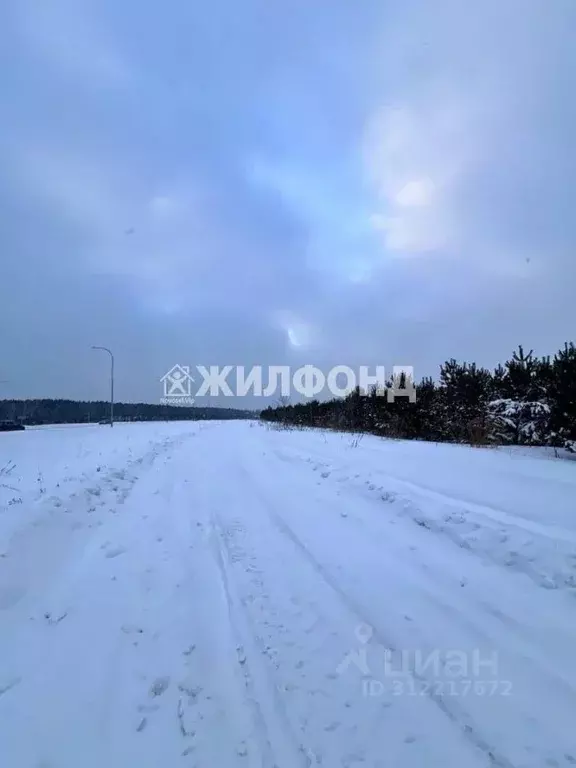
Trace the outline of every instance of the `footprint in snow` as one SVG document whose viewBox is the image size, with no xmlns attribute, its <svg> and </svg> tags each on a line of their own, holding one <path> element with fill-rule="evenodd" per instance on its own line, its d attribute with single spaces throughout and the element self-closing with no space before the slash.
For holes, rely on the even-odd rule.
<svg viewBox="0 0 576 768">
<path fill-rule="evenodd" d="M 190 703 L 194 703 L 198 701 L 200 695 L 203 691 L 203 688 L 200 686 L 195 686 L 186 681 L 179 684 L 178 687 L 179 691 L 187 695 Z"/>
<path fill-rule="evenodd" d="M 242 757 L 246 757 L 248 754 L 248 749 L 246 744 L 242 743 L 237 749 L 237 752 L 238 756 Z"/>
<path fill-rule="evenodd" d="M 53 625 L 58 624 L 66 618 L 69 612 L 64 612 L 61 614 L 56 616 L 50 612 L 45 612 L 44 617 L 49 624 Z"/>
<path fill-rule="evenodd" d="M 162 695 L 168 688 L 170 684 L 170 677 L 166 676 L 164 677 L 160 677 L 155 679 L 149 690 L 150 697 L 157 697 Z"/>
<path fill-rule="evenodd" d="M 141 634 L 145 631 L 141 627 L 134 625 L 128 624 L 124 624 L 121 628 L 125 634 Z"/>
<path fill-rule="evenodd" d="M 126 553 L 127 549 L 125 547 L 119 546 L 118 546 L 107 551 L 105 556 L 109 559 L 115 558 L 125 553 Z"/>
</svg>

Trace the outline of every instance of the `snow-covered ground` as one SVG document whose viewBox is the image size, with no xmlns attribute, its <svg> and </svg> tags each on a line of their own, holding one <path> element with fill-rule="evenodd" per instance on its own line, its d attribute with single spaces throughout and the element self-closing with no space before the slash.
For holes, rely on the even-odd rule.
<svg viewBox="0 0 576 768">
<path fill-rule="evenodd" d="M 15 465 L 0 484 L 0 526 L 0 766 L 10 768 L 172 768 L 249 768 L 344 767 L 541 768 L 576 764 L 576 463 L 551 459 L 542 454 L 361 438 L 330 433 L 277 431 L 247 422 L 104 425 L 0 434 L 0 467 Z"/>
</svg>

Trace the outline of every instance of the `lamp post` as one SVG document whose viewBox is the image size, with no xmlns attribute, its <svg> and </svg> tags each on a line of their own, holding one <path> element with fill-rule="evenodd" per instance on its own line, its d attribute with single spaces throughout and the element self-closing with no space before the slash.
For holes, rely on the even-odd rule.
<svg viewBox="0 0 576 768">
<path fill-rule="evenodd" d="M 91 348 L 94 350 L 102 350 L 106 352 L 110 355 L 111 362 L 110 381 L 110 426 L 113 427 L 114 421 L 114 358 L 113 354 L 109 348 L 101 346 L 92 346 Z"/>
</svg>

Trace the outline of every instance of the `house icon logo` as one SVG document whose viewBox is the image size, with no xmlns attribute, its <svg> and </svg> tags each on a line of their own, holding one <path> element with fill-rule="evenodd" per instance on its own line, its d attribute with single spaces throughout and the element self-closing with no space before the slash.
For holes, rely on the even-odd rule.
<svg viewBox="0 0 576 768">
<path fill-rule="evenodd" d="M 164 394 L 160 401 L 164 404 L 172 404 L 191 405 L 195 402 L 192 396 L 192 383 L 194 380 L 190 374 L 190 367 L 176 364 L 160 379 L 163 386 L 163 390 Z"/>
</svg>

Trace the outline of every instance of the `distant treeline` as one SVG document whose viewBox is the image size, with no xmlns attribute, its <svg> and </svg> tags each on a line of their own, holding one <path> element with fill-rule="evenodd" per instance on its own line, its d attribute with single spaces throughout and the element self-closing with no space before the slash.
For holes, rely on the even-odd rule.
<svg viewBox="0 0 576 768">
<path fill-rule="evenodd" d="M 440 367 L 439 382 L 425 377 L 416 388 L 416 403 L 409 402 L 407 397 L 395 397 L 392 403 L 378 390 L 364 392 L 357 388 L 345 397 L 323 402 L 315 400 L 297 404 L 268 408 L 261 413 L 261 419 L 283 426 L 318 427 L 372 433 L 388 437 L 482 444 L 552 445 L 576 451 L 576 346 L 568 342 L 554 357 L 537 358 L 520 347 L 506 363 L 491 371 L 475 364 L 450 360 Z M 396 389 L 411 383 L 403 379 L 388 383 Z"/>
<path fill-rule="evenodd" d="M 110 417 L 110 403 L 103 401 L 78 401 L 57 399 L 40 399 L 36 400 L 0 400 L 0 421 L 12 421 L 27 425 L 35 425 L 65 423 L 90 423 L 108 421 Z M 216 420 L 249 418 L 254 415 L 245 410 L 210 407 L 182 407 L 141 403 L 115 403 L 114 408 L 114 421 Z"/>
</svg>

